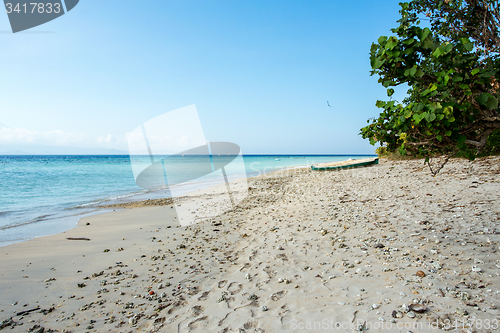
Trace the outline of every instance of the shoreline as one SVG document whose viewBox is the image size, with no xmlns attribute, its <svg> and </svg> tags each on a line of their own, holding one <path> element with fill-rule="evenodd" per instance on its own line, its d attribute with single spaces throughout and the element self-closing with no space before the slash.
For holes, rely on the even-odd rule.
<svg viewBox="0 0 500 333">
<path fill-rule="evenodd" d="M 421 332 L 434 332 L 449 319 L 474 325 L 473 320 L 500 320 L 500 280 L 497 265 L 500 236 L 499 227 L 500 157 L 478 159 L 474 163 L 452 159 L 436 178 L 422 167 L 422 161 L 380 161 L 379 165 L 364 168 L 327 172 L 294 169 L 249 179 L 250 194 L 235 210 L 201 223 L 181 227 L 175 220 L 171 206 L 126 209 L 82 219 L 81 226 L 57 235 L 42 237 L 0 248 L 2 270 L 0 284 L 3 295 L 0 305 L 0 322 L 12 318 L 15 331 L 24 332 L 35 325 L 60 332 L 144 331 L 233 331 L 239 329 L 256 332 L 301 332 L 314 323 L 331 322 L 371 325 L 371 331 L 386 332 L 389 324 L 422 324 Z M 41 309 L 16 317 L 19 312 L 37 307 Z M 92 241 L 71 241 L 67 238 L 89 237 Z M 408 332 L 393 326 L 391 331 Z"/>
<path fill-rule="evenodd" d="M 0 248 L 21 242 L 28 241 L 31 239 L 53 235 L 59 233 L 78 227 L 80 219 L 98 214 L 106 213 L 108 209 L 119 209 L 129 207 L 137 207 L 154 205 L 165 198 L 161 195 L 165 190 L 157 190 L 155 191 L 137 191 L 118 194 L 110 198 L 99 198 L 89 202 L 64 209 L 68 211 L 75 211 L 73 215 L 68 215 L 52 217 L 48 219 L 42 215 L 42 223 L 48 224 L 43 228 L 51 230 L 40 235 L 31 235 L 29 229 L 37 227 L 40 222 L 38 217 L 32 221 L 27 221 L 17 225 L 2 229 L 7 231 L 16 230 L 16 239 L 2 240 L 0 243 Z M 184 195 L 218 185 L 209 181 L 200 183 L 190 183 L 185 185 L 186 189 Z M 309 156 L 333 157 L 352 156 L 366 156 L 364 155 L 269 155 L 269 157 L 280 156 L 284 156 L 306 158 Z M 275 172 L 290 168 L 290 169 L 307 167 L 306 166 L 280 167 L 271 171 L 263 170 L 257 175 L 247 176 L 247 178 L 257 177 L 261 175 Z M 249 156 L 262 156 L 260 155 L 246 155 Z M 22 230 L 15 228 L 22 228 Z"/>
</svg>

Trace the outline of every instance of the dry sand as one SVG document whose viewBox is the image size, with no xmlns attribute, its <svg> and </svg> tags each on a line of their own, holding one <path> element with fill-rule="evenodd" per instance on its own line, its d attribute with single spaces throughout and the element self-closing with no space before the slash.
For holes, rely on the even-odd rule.
<svg viewBox="0 0 500 333">
<path fill-rule="evenodd" d="M 119 210 L 82 219 L 79 227 L 62 233 L 0 248 L 0 330 L 19 332 L 278 332 L 354 332 L 368 329 L 372 332 L 430 332 L 446 329 L 457 332 L 493 332 L 499 327 L 500 287 L 499 227 L 500 157 L 474 161 L 451 160 L 437 177 L 432 177 L 421 161 L 381 161 L 379 165 L 356 169 L 316 172 L 301 168 L 249 179 L 249 195 L 235 210 L 204 222 L 185 227 L 179 225 L 172 205 Z M 91 240 L 70 240 L 66 238 L 87 238 Z"/>
</svg>

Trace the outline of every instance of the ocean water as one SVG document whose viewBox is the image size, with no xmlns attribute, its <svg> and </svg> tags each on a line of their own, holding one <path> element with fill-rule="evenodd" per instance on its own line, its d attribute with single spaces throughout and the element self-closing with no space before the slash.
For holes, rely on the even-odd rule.
<svg viewBox="0 0 500 333">
<path fill-rule="evenodd" d="M 102 204 L 149 199 L 169 196 L 168 189 L 158 190 L 144 190 L 135 183 L 130 157 L 113 155 L 85 156 L 0 156 L 0 246 L 2 246 L 36 237 L 58 233 L 76 226 L 78 220 L 84 216 L 101 212 L 96 206 Z M 245 175 L 250 177 L 286 168 L 305 166 L 318 163 L 366 157 L 358 155 L 247 155 L 243 156 Z M 196 172 L 201 159 L 196 156 L 179 156 L 168 162 L 177 165 L 183 176 Z M 205 177 L 204 182 L 189 181 L 176 185 L 184 188 L 186 192 L 212 185 L 215 181 Z M 240 177 L 242 168 L 229 169 L 225 170 L 230 177 Z M 133 163 L 148 163 L 149 156 L 132 156 Z M 180 177 L 184 180 L 191 177 Z"/>
</svg>

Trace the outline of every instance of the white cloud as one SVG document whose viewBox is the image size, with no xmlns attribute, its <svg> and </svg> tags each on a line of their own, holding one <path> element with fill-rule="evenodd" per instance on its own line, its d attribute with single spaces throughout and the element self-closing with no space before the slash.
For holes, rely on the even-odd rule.
<svg viewBox="0 0 500 333">
<path fill-rule="evenodd" d="M 74 133 L 57 130 L 45 132 L 34 131 L 22 128 L 10 128 L 0 123 L 0 144 L 9 145 L 37 144 L 38 145 L 61 146 L 77 146 L 86 147 L 113 146 L 120 143 L 122 141 L 110 134 L 105 136 L 94 137 L 80 133 Z"/>
<path fill-rule="evenodd" d="M 118 139 L 110 134 L 106 136 L 100 136 L 97 138 L 97 142 L 102 143 L 114 143 L 118 141 Z"/>
</svg>

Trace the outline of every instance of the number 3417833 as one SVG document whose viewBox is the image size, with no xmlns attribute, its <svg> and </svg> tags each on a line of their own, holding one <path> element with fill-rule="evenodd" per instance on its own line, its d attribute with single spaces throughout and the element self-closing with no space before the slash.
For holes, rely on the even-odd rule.
<svg viewBox="0 0 500 333">
<path fill-rule="evenodd" d="M 8 14 L 15 13 L 21 14 L 32 13 L 37 13 L 42 14 L 46 13 L 48 14 L 53 13 L 57 13 L 56 14 L 61 12 L 61 3 L 26 3 L 22 4 L 18 3 L 15 6 L 11 3 L 6 3 L 6 10 Z"/>
</svg>

